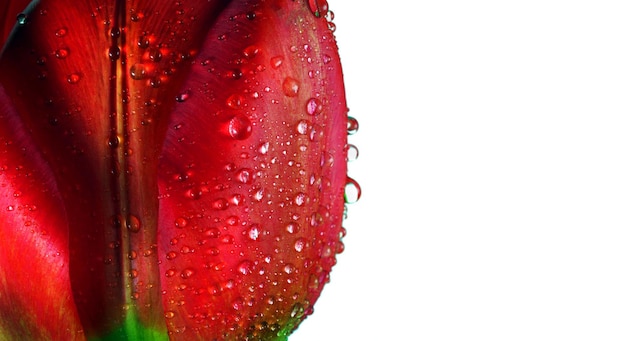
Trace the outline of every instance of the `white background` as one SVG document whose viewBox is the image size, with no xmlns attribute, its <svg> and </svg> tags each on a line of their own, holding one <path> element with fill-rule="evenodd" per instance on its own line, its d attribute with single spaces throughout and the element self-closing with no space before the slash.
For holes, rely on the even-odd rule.
<svg viewBox="0 0 626 341">
<path fill-rule="evenodd" d="M 517 1 L 415 1 L 329 0 L 335 19 L 344 70 L 350 114 L 360 121 L 360 131 L 349 139 L 362 151 L 358 160 L 351 163 L 349 173 L 361 183 L 364 195 L 348 212 L 346 246 L 312 315 L 294 334 L 289 341 L 416 340 L 534 340 L 626 340 L 626 3 L 622 1 L 533 0 Z"/>
</svg>

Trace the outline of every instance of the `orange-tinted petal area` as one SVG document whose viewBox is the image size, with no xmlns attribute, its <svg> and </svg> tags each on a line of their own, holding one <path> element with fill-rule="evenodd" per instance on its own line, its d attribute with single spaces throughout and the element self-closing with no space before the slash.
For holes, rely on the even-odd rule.
<svg viewBox="0 0 626 341">
<path fill-rule="evenodd" d="M 29 137 L 18 119 L 4 91 L 0 86 L 0 183 L 0 340 L 80 340 L 84 337 L 69 283 L 68 262 L 68 236 L 67 223 L 60 198 L 50 170 L 43 160 L 38 148 Z"/>
<path fill-rule="evenodd" d="M 168 328 L 173 340 L 263 340 L 284 339 L 312 309 L 335 261 L 335 254 L 341 251 L 343 192 L 346 179 L 346 108 L 341 71 L 334 38 L 326 20 L 315 15 L 306 1 L 235 1 L 224 11 L 209 32 L 192 68 L 191 76 L 181 89 L 165 142 L 159 173 L 160 203 L 159 247 L 164 305 Z"/>
</svg>

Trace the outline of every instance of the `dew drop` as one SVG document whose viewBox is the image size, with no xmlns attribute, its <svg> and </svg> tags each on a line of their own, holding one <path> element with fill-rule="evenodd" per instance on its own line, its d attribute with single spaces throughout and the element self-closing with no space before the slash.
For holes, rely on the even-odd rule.
<svg viewBox="0 0 626 341">
<path fill-rule="evenodd" d="M 320 226 L 323 222 L 323 218 L 321 214 L 318 212 L 314 212 L 311 216 L 310 220 L 310 224 L 312 227 L 316 227 Z"/>
<path fill-rule="evenodd" d="M 332 61 L 332 57 L 330 55 L 324 54 L 322 57 L 322 59 L 324 64 L 328 64 Z"/>
<path fill-rule="evenodd" d="M 171 260 L 176 258 L 177 257 L 177 253 L 173 251 L 171 251 L 166 254 L 166 259 Z"/>
<path fill-rule="evenodd" d="M 188 221 L 183 217 L 179 217 L 177 218 L 176 218 L 174 223 L 176 228 L 184 228 L 186 225 L 187 227 Z"/>
<path fill-rule="evenodd" d="M 132 232 L 139 232 L 139 231 L 141 227 L 141 222 L 139 218 L 133 215 L 129 215 L 128 219 L 126 223 L 126 227 Z"/>
<path fill-rule="evenodd" d="M 55 57 L 59 59 L 66 59 L 69 54 L 69 49 L 65 48 L 60 48 L 55 51 Z"/>
<path fill-rule="evenodd" d="M 296 240 L 294 244 L 294 248 L 296 252 L 302 252 L 306 244 L 306 239 L 302 238 L 300 238 Z"/>
<path fill-rule="evenodd" d="M 135 63 L 137 64 L 132 65 L 130 69 L 130 75 L 132 79 L 139 80 L 144 79 L 146 76 L 146 69 L 145 65 L 140 63 Z"/>
<path fill-rule="evenodd" d="M 360 198 L 361 194 L 361 190 L 360 186 L 357 181 L 353 179 L 348 177 L 346 182 L 344 195 L 344 199 L 345 203 L 350 204 L 357 202 Z"/>
<path fill-rule="evenodd" d="M 160 61 L 162 58 L 162 52 L 157 48 L 149 48 L 148 51 L 148 56 L 151 61 L 156 62 Z"/>
<path fill-rule="evenodd" d="M 243 50 L 243 54 L 247 59 L 251 59 L 255 57 L 258 53 L 259 52 L 259 48 L 258 47 L 254 45 L 250 45 Z"/>
<path fill-rule="evenodd" d="M 116 26 L 117 27 L 113 27 L 110 31 L 110 34 L 111 38 L 117 38 L 119 37 L 121 33 L 120 28 Z"/>
<path fill-rule="evenodd" d="M 248 275 L 252 273 L 252 269 L 253 263 L 248 260 L 243 260 L 238 266 L 238 270 L 241 274 L 246 275 Z"/>
<path fill-rule="evenodd" d="M 349 162 L 357 160 L 359 155 L 359 151 L 357 147 L 355 145 L 351 144 L 349 144 L 347 150 L 347 159 Z"/>
<path fill-rule="evenodd" d="M 59 28 L 55 33 L 56 37 L 60 37 L 58 38 L 64 37 L 67 33 L 67 28 L 63 27 L 61 28 Z"/>
<path fill-rule="evenodd" d="M 228 208 L 228 202 L 226 199 L 222 198 L 217 198 L 219 199 L 214 200 L 211 205 L 214 210 L 224 210 Z"/>
<path fill-rule="evenodd" d="M 182 279 L 187 279 L 195 275 L 195 270 L 191 268 L 187 268 L 183 270 L 182 270 L 180 275 Z"/>
<path fill-rule="evenodd" d="M 144 49 L 149 47 L 150 43 L 150 41 L 148 37 L 146 36 L 142 36 L 138 39 L 137 43 L 138 47 Z"/>
<path fill-rule="evenodd" d="M 310 122 L 306 120 L 303 120 L 299 121 L 296 127 L 298 133 L 302 135 L 306 135 L 308 132 L 310 126 Z"/>
<path fill-rule="evenodd" d="M 27 21 L 27 16 L 23 13 L 19 13 L 16 18 L 18 25 L 25 25 Z"/>
<path fill-rule="evenodd" d="M 282 86 L 284 94 L 289 97 L 296 97 L 298 94 L 300 85 L 298 81 L 295 79 L 287 76 L 283 82 Z"/>
<path fill-rule="evenodd" d="M 269 142 L 264 142 L 266 143 L 263 143 L 259 146 L 258 151 L 261 155 L 266 155 L 268 153 L 269 149 Z"/>
<path fill-rule="evenodd" d="M 250 240 L 256 240 L 259 238 L 260 234 L 260 229 L 258 225 L 254 224 L 248 229 L 247 235 Z"/>
<path fill-rule="evenodd" d="M 108 54 L 109 58 L 113 61 L 119 59 L 120 55 L 120 48 L 117 46 L 113 46 L 109 48 Z"/>
<path fill-rule="evenodd" d="M 290 223 L 286 225 L 286 231 L 291 234 L 297 233 L 299 231 L 300 227 L 298 223 L 294 222 L 290 222 Z"/>
<path fill-rule="evenodd" d="M 166 311 L 164 314 L 164 315 L 166 319 L 170 319 L 174 317 L 175 315 L 176 314 L 172 311 Z"/>
<path fill-rule="evenodd" d="M 189 99 L 190 95 L 190 93 L 188 92 L 183 92 L 185 93 L 178 94 L 175 98 L 176 101 L 180 103 L 184 102 Z"/>
<path fill-rule="evenodd" d="M 234 94 L 230 96 L 229 96 L 226 101 L 227 106 L 233 109 L 239 109 L 242 105 L 244 99 L 242 98 L 244 97 L 239 94 Z"/>
<path fill-rule="evenodd" d="M 358 121 L 353 117 L 349 116 L 348 118 L 347 125 L 347 131 L 348 135 L 352 135 L 358 132 L 359 126 Z"/>
<path fill-rule="evenodd" d="M 292 274 L 295 270 L 295 266 L 293 264 L 289 263 L 284 266 L 283 271 L 287 274 Z"/>
<path fill-rule="evenodd" d="M 73 84 L 77 84 L 79 81 L 81 77 L 78 73 L 73 73 L 69 75 L 68 74 L 67 81 L 68 83 Z"/>
<path fill-rule="evenodd" d="M 328 4 L 326 0 L 308 0 L 309 10 L 313 13 L 315 17 L 319 18 L 324 17 L 327 15 L 328 11 Z"/>
<path fill-rule="evenodd" d="M 275 56 L 270 59 L 270 64 L 274 69 L 278 69 L 283 63 L 283 56 Z"/>
<path fill-rule="evenodd" d="M 306 194 L 302 193 L 298 193 L 296 196 L 294 201 L 297 206 L 301 206 L 305 204 L 306 200 L 307 199 Z"/>
<path fill-rule="evenodd" d="M 252 129 L 252 123 L 245 115 L 241 114 L 236 116 L 235 116 L 229 120 L 228 125 L 228 132 L 231 137 L 237 140 L 243 140 L 247 138 L 251 135 Z"/>
<path fill-rule="evenodd" d="M 306 106 L 306 113 L 312 116 L 318 115 L 322 110 L 322 104 L 320 100 L 316 98 L 311 98 L 307 101 Z"/>
<path fill-rule="evenodd" d="M 116 133 L 111 133 L 110 137 L 108 138 L 107 143 L 110 148 L 116 148 L 119 146 L 120 140 Z"/>
<path fill-rule="evenodd" d="M 238 171 L 235 176 L 236 180 L 240 182 L 240 183 L 247 184 L 251 182 L 253 178 L 252 172 L 250 169 L 244 168 Z"/>
</svg>

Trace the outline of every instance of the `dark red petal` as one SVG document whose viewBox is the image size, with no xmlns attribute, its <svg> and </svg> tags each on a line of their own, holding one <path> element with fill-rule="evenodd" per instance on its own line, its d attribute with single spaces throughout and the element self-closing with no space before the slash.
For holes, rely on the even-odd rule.
<svg viewBox="0 0 626 341">
<path fill-rule="evenodd" d="M 5 43 L 15 25 L 26 18 L 20 15 L 26 8 L 31 1 L 29 0 L 5 0 L 0 5 L 0 22 L 3 24 L 0 27 L 0 46 L 4 46 Z"/>
<path fill-rule="evenodd" d="M 27 15 L 24 22 L 7 47 L 0 63 L 0 80 L 15 103 L 18 114 L 42 151 L 57 182 L 69 223 L 70 276 L 75 300 L 87 337 L 96 336 L 137 323 L 163 335 L 165 330 L 157 263 L 157 162 L 176 95 L 203 38 L 215 17 L 227 1 L 203 1 L 188 7 L 181 2 L 165 0 L 109 1 L 41 1 Z"/>
<path fill-rule="evenodd" d="M 182 87 L 167 135 L 159 175 L 160 197 L 159 243 L 164 304 L 169 328 L 175 340 L 257 340 L 284 339 L 312 309 L 335 261 L 335 253 L 341 250 L 343 191 L 346 180 L 346 106 L 340 65 L 334 38 L 326 20 L 317 17 L 305 1 L 278 0 L 274 1 L 235 1 L 223 12 L 208 34 L 192 68 L 191 77 Z"/>
<path fill-rule="evenodd" d="M 49 168 L 19 121 L 4 91 L 0 86 L 0 183 L 0 288 L 0 335 L 6 340 L 39 340 L 84 339 L 69 283 L 68 261 L 67 224 L 58 192 Z"/>
</svg>

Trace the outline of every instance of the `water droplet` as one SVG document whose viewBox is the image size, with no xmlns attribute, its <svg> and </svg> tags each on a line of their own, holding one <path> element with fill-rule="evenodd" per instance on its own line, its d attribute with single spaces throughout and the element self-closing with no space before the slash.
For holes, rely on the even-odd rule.
<svg viewBox="0 0 626 341">
<path fill-rule="evenodd" d="M 176 314 L 172 311 L 166 311 L 164 314 L 164 315 L 166 319 L 170 319 L 174 317 L 175 315 Z"/>
<path fill-rule="evenodd" d="M 177 253 L 173 251 L 171 251 L 166 254 L 166 259 L 171 260 L 176 258 L 177 257 Z"/>
<path fill-rule="evenodd" d="M 56 37 L 64 37 L 67 33 L 67 28 L 63 27 L 60 27 L 55 33 Z"/>
<path fill-rule="evenodd" d="M 148 51 L 148 57 L 151 61 L 156 62 L 160 61 L 162 58 L 162 52 L 157 48 L 149 48 Z"/>
<path fill-rule="evenodd" d="M 308 3 L 310 11 L 318 18 L 324 17 L 327 15 L 328 11 L 328 4 L 326 0 L 308 0 Z"/>
<path fill-rule="evenodd" d="M 253 263 L 248 260 L 244 260 L 239 264 L 238 269 L 239 272 L 244 275 L 248 275 L 252 273 L 252 271 Z"/>
<path fill-rule="evenodd" d="M 344 199 L 345 203 L 351 204 L 357 202 L 360 198 L 361 194 L 361 190 L 360 186 L 357 181 L 353 179 L 348 177 L 346 182 L 344 195 Z"/>
<path fill-rule="evenodd" d="M 190 97 L 190 93 L 189 92 L 185 92 L 176 96 L 175 99 L 176 101 L 181 103 L 186 101 Z"/>
<path fill-rule="evenodd" d="M 126 227 L 132 232 L 139 232 L 139 231 L 141 227 L 141 222 L 139 218 L 133 215 L 129 215 L 126 223 Z"/>
<path fill-rule="evenodd" d="M 230 96 L 229 96 L 226 101 L 227 106 L 233 109 L 239 109 L 242 105 L 244 98 L 239 94 L 234 94 Z"/>
<path fill-rule="evenodd" d="M 252 182 L 253 176 L 252 172 L 250 169 L 244 168 L 242 169 L 241 169 L 236 173 L 235 178 L 240 182 L 244 184 L 248 184 L 248 183 Z"/>
<path fill-rule="evenodd" d="M 302 193 L 298 193 L 296 196 L 294 201 L 297 206 L 301 206 L 305 204 L 307 198 L 306 194 Z"/>
<path fill-rule="evenodd" d="M 254 45 L 250 45 L 243 50 L 243 54 L 247 59 L 251 59 L 255 57 L 258 53 L 259 51 L 258 47 Z"/>
<path fill-rule="evenodd" d="M 180 275 L 182 279 L 187 279 L 195 275 L 195 270 L 191 268 L 187 268 L 183 270 L 182 270 Z"/>
<path fill-rule="evenodd" d="M 78 73 L 71 73 L 67 78 L 67 82 L 71 84 L 75 84 L 78 83 L 81 77 Z"/>
<path fill-rule="evenodd" d="M 322 59 L 324 64 L 328 64 L 332 61 L 332 57 L 330 55 L 324 54 L 322 57 Z"/>
<path fill-rule="evenodd" d="M 302 238 L 300 238 L 296 240 L 294 244 L 294 248 L 296 252 L 302 252 L 306 244 L 306 239 Z"/>
<path fill-rule="evenodd" d="M 256 240 L 259 238 L 260 234 L 260 229 L 258 225 L 257 224 L 253 224 L 248 230 L 247 234 L 248 238 L 252 240 Z"/>
<path fill-rule="evenodd" d="M 295 79 L 287 76 L 283 82 L 282 86 L 284 94 L 289 97 L 296 97 L 298 94 L 300 85 L 298 81 Z"/>
<path fill-rule="evenodd" d="M 186 225 L 187 227 L 188 221 L 183 217 L 179 217 L 177 218 L 176 218 L 174 223 L 176 228 L 184 228 Z"/>
<path fill-rule="evenodd" d="M 113 46 L 109 48 L 108 55 L 111 60 L 115 60 L 119 59 L 120 55 L 120 48 L 117 46 Z"/>
<path fill-rule="evenodd" d="M 353 144 L 349 144 L 347 150 L 347 159 L 349 162 L 357 160 L 358 156 L 359 156 L 359 152 L 358 148 L 354 145 Z"/>
<path fill-rule="evenodd" d="M 228 208 L 228 202 L 227 200 L 223 198 L 221 198 L 214 200 L 212 203 L 212 208 L 215 210 L 224 210 Z"/>
<path fill-rule="evenodd" d="M 256 201 L 261 201 L 264 196 L 264 190 L 262 189 L 258 189 L 253 195 L 253 199 Z"/>
<path fill-rule="evenodd" d="M 296 269 L 294 265 L 290 263 L 288 263 L 284 266 L 283 271 L 287 274 L 292 274 L 295 270 Z"/>
<path fill-rule="evenodd" d="M 247 138 L 251 135 L 252 129 L 252 123 L 245 115 L 241 114 L 231 118 L 228 124 L 228 132 L 231 137 L 237 140 L 243 140 Z"/>
<path fill-rule="evenodd" d="M 323 222 L 323 218 L 321 214 L 318 212 L 314 212 L 311 216 L 310 220 L 310 224 L 312 227 L 316 227 L 320 226 Z"/>
<path fill-rule="evenodd" d="M 111 38 L 117 38 L 119 37 L 121 33 L 120 28 L 116 26 L 117 27 L 113 27 L 110 31 L 110 34 Z"/>
<path fill-rule="evenodd" d="M 119 146 L 120 140 L 116 133 L 111 133 L 110 137 L 108 138 L 107 143 L 110 148 L 115 148 Z"/>
<path fill-rule="evenodd" d="M 297 233 L 300 229 L 300 227 L 298 223 L 294 222 L 290 222 L 290 223 L 286 225 L 286 231 L 291 234 Z"/>
<path fill-rule="evenodd" d="M 306 106 L 306 110 L 307 114 L 314 116 L 319 114 L 322 110 L 322 103 L 319 99 L 315 98 L 311 98 L 307 101 Z"/>
<path fill-rule="evenodd" d="M 140 63 L 135 63 L 137 64 L 132 65 L 130 69 L 130 77 L 136 80 L 140 80 L 145 78 L 147 73 L 145 65 Z"/>
<path fill-rule="evenodd" d="M 149 37 L 145 36 L 140 36 L 137 42 L 138 47 L 144 49 L 149 47 L 150 43 Z"/>
<path fill-rule="evenodd" d="M 263 143 L 259 146 L 258 151 L 261 155 L 266 155 L 268 153 L 269 149 L 269 142 L 264 142 L 266 143 Z"/>
<path fill-rule="evenodd" d="M 18 25 L 25 25 L 27 21 L 27 16 L 23 13 L 19 13 L 16 18 Z"/>
<path fill-rule="evenodd" d="M 298 133 L 302 135 L 306 135 L 308 133 L 310 125 L 310 122 L 306 120 L 303 120 L 299 121 L 296 128 Z"/>
<path fill-rule="evenodd" d="M 358 132 L 359 126 L 358 121 L 353 117 L 349 116 L 348 118 L 347 125 L 347 131 L 348 135 L 352 135 Z"/>
<path fill-rule="evenodd" d="M 270 59 L 270 65 L 275 69 L 277 69 L 282 65 L 283 61 L 283 56 L 275 56 Z"/>
<path fill-rule="evenodd" d="M 55 57 L 59 59 L 65 59 L 69 54 L 69 49 L 67 48 L 60 48 L 55 51 Z"/>
</svg>

